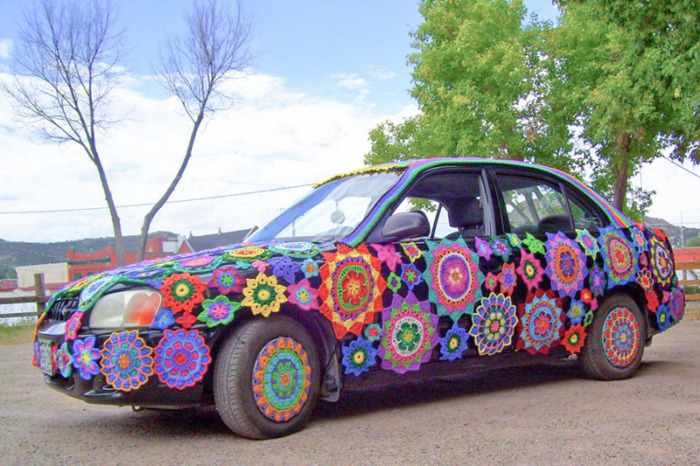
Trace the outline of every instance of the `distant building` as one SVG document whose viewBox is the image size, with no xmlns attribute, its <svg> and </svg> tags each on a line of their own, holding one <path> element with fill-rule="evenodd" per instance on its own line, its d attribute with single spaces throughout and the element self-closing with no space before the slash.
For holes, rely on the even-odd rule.
<svg viewBox="0 0 700 466">
<path fill-rule="evenodd" d="M 218 233 L 209 235 L 195 236 L 190 235 L 183 243 L 183 245 L 187 245 L 191 251 L 198 251 L 215 248 L 219 246 L 241 243 L 246 236 L 250 233 L 251 229 L 246 229 L 244 230 L 240 230 L 228 232 L 221 232 L 220 229 Z M 178 251 L 182 253 L 187 251 Z"/>
<path fill-rule="evenodd" d="M 44 279 L 45 290 L 51 292 L 56 290 L 69 281 L 69 267 L 67 262 L 60 263 L 44 264 L 24 266 L 19 266 L 15 268 L 17 275 L 17 288 L 23 291 L 35 292 L 34 281 L 34 275 L 37 273 L 43 273 Z"/>
<path fill-rule="evenodd" d="M 116 248 L 111 244 L 98 251 L 78 251 L 71 249 L 66 251 L 68 262 L 68 275 L 70 281 L 75 280 L 91 275 L 113 269 L 118 266 Z M 185 242 L 184 237 L 166 233 L 156 233 L 147 240 L 144 260 L 160 258 L 180 253 L 193 252 L 190 246 Z M 125 251 L 125 264 L 131 264 L 138 261 L 139 236 L 128 236 L 124 238 Z"/>
</svg>

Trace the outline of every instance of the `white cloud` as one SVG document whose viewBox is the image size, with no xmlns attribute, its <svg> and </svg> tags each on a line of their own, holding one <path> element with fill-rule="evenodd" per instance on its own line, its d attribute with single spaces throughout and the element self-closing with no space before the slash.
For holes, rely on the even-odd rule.
<svg viewBox="0 0 700 466">
<path fill-rule="evenodd" d="M 348 89 L 352 90 L 365 91 L 369 86 L 369 82 L 357 74 L 353 73 L 348 74 L 346 73 L 339 73 L 335 74 L 331 74 L 331 78 L 337 81 L 338 86 Z"/>
<path fill-rule="evenodd" d="M 9 59 L 11 55 L 12 48 L 13 42 L 11 39 L 0 39 L 0 59 Z"/>
<path fill-rule="evenodd" d="M 288 89 L 283 78 L 251 72 L 244 77 L 226 82 L 226 92 L 233 95 L 233 106 L 218 112 L 200 130 L 192 159 L 171 200 L 208 197 L 318 182 L 335 173 L 361 167 L 364 154 L 369 150 L 368 131 L 381 121 L 398 116 L 376 113 L 369 103 L 317 97 Z M 175 98 L 154 98 L 144 93 L 144 89 L 152 89 L 153 83 L 145 78 L 131 78 L 113 92 L 111 113 L 130 116 L 98 139 L 98 143 L 117 205 L 151 203 L 160 197 L 179 167 L 191 129 L 191 123 L 184 116 Z M 78 146 L 42 144 L 26 124 L 18 121 L 7 98 L 0 95 L 0 162 L 6 169 L 0 189 L 0 212 L 68 209 L 105 206 L 104 198 L 95 169 Z M 150 231 L 167 230 L 182 234 L 204 234 L 246 228 L 266 221 L 303 194 L 305 188 L 286 191 L 166 205 L 156 217 Z M 17 215 L 0 215 L 0 238 L 19 241 L 55 241 L 113 234 L 107 210 L 98 211 Z M 119 210 L 124 234 L 138 234 L 147 207 L 132 207 Z"/>
<path fill-rule="evenodd" d="M 395 72 L 387 68 L 374 65 L 367 66 L 367 72 L 369 76 L 375 79 L 382 80 L 388 80 L 392 79 L 397 76 Z"/>
</svg>

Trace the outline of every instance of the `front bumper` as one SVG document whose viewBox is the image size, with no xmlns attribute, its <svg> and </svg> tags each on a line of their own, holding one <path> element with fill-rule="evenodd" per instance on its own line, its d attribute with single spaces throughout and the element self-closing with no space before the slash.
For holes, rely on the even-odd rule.
<svg viewBox="0 0 700 466">
<path fill-rule="evenodd" d="M 99 373 L 88 380 L 81 378 L 78 372 L 74 371 L 69 377 L 63 377 L 59 370 L 54 370 L 52 374 L 42 373 L 46 384 L 51 388 L 61 393 L 92 404 L 99 404 L 123 406 L 135 406 L 147 408 L 173 409 L 189 407 L 210 403 L 210 397 L 206 394 L 204 380 L 191 387 L 180 390 L 171 388 L 160 382 L 155 374 L 151 376 L 147 382 L 136 390 L 126 391 L 118 391 L 108 384 L 104 375 Z M 61 346 L 65 335 L 60 331 L 63 323 L 47 322 L 42 326 L 37 335 L 38 341 L 49 342 L 53 346 Z M 139 335 L 152 345 L 162 337 L 162 332 L 158 330 L 139 331 Z M 109 333 L 98 334 L 94 333 L 81 333 L 79 339 L 91 335 L 95 336 L 97 343 L 96 347 L 101 349 Z"/>
</svg>

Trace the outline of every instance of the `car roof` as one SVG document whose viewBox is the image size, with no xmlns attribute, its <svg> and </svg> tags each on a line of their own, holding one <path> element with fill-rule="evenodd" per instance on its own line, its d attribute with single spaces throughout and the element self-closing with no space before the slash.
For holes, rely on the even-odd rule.
<svg viewBox="0 0 700 466">
<path fill-rule="evenodd" d="M 404 190 L 418 175 L 433 168 L 446 166 L 482 166 L 524 168 L 532 172 L 537 172 L 548 175 L 575 187 L 601 209 L 612 224 L 618 228 L 627 228 L 633 225 L 632 221 L 615 207 L 604 196 L 566 172 L 542 165 L 507 159 L 490 159 L 474 157 L 455 157 L 451 158 L 443 157 L 400 161 L 366 167 L 358 170 L 337 175 L 316 186 L 320 186 L 331 181 L 355 175 L 391 172 L 404 172 L 397 184 L 380 199 L 362 223 L 342 242 L 351 245 L 356 245 L 363 241 L 385 211 L 401 194 Z"/>
</svg>

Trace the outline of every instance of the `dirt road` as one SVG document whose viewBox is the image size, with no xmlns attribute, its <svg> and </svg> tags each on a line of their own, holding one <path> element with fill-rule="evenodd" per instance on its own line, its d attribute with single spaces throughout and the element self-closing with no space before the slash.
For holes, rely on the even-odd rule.
<svg viewBox="0 0 700 466">
<path fill-rule="evenodd" d="M 308 427 L 293 436 L 269 441 L 249 441 L 229 433 L 212 408 L 174 412 L 133 412 L 128 408 L 91 406 L 52 391 L 44 385 L 40 373 L 30 365 L 30 346 L 0 346 L 0 464 L 277 464 L 669 464 L 700 464 L 700 321 L 688 321 L 657 337 L 645 354 L 644 363 L 635 379 L 619 382 L 599 382 L 582 379 L 575 360 L 553 365 L 474 373 L 457 379 L 389 387 L 347 395 L 339 404 L 321 404 Z"/>
</svg>

